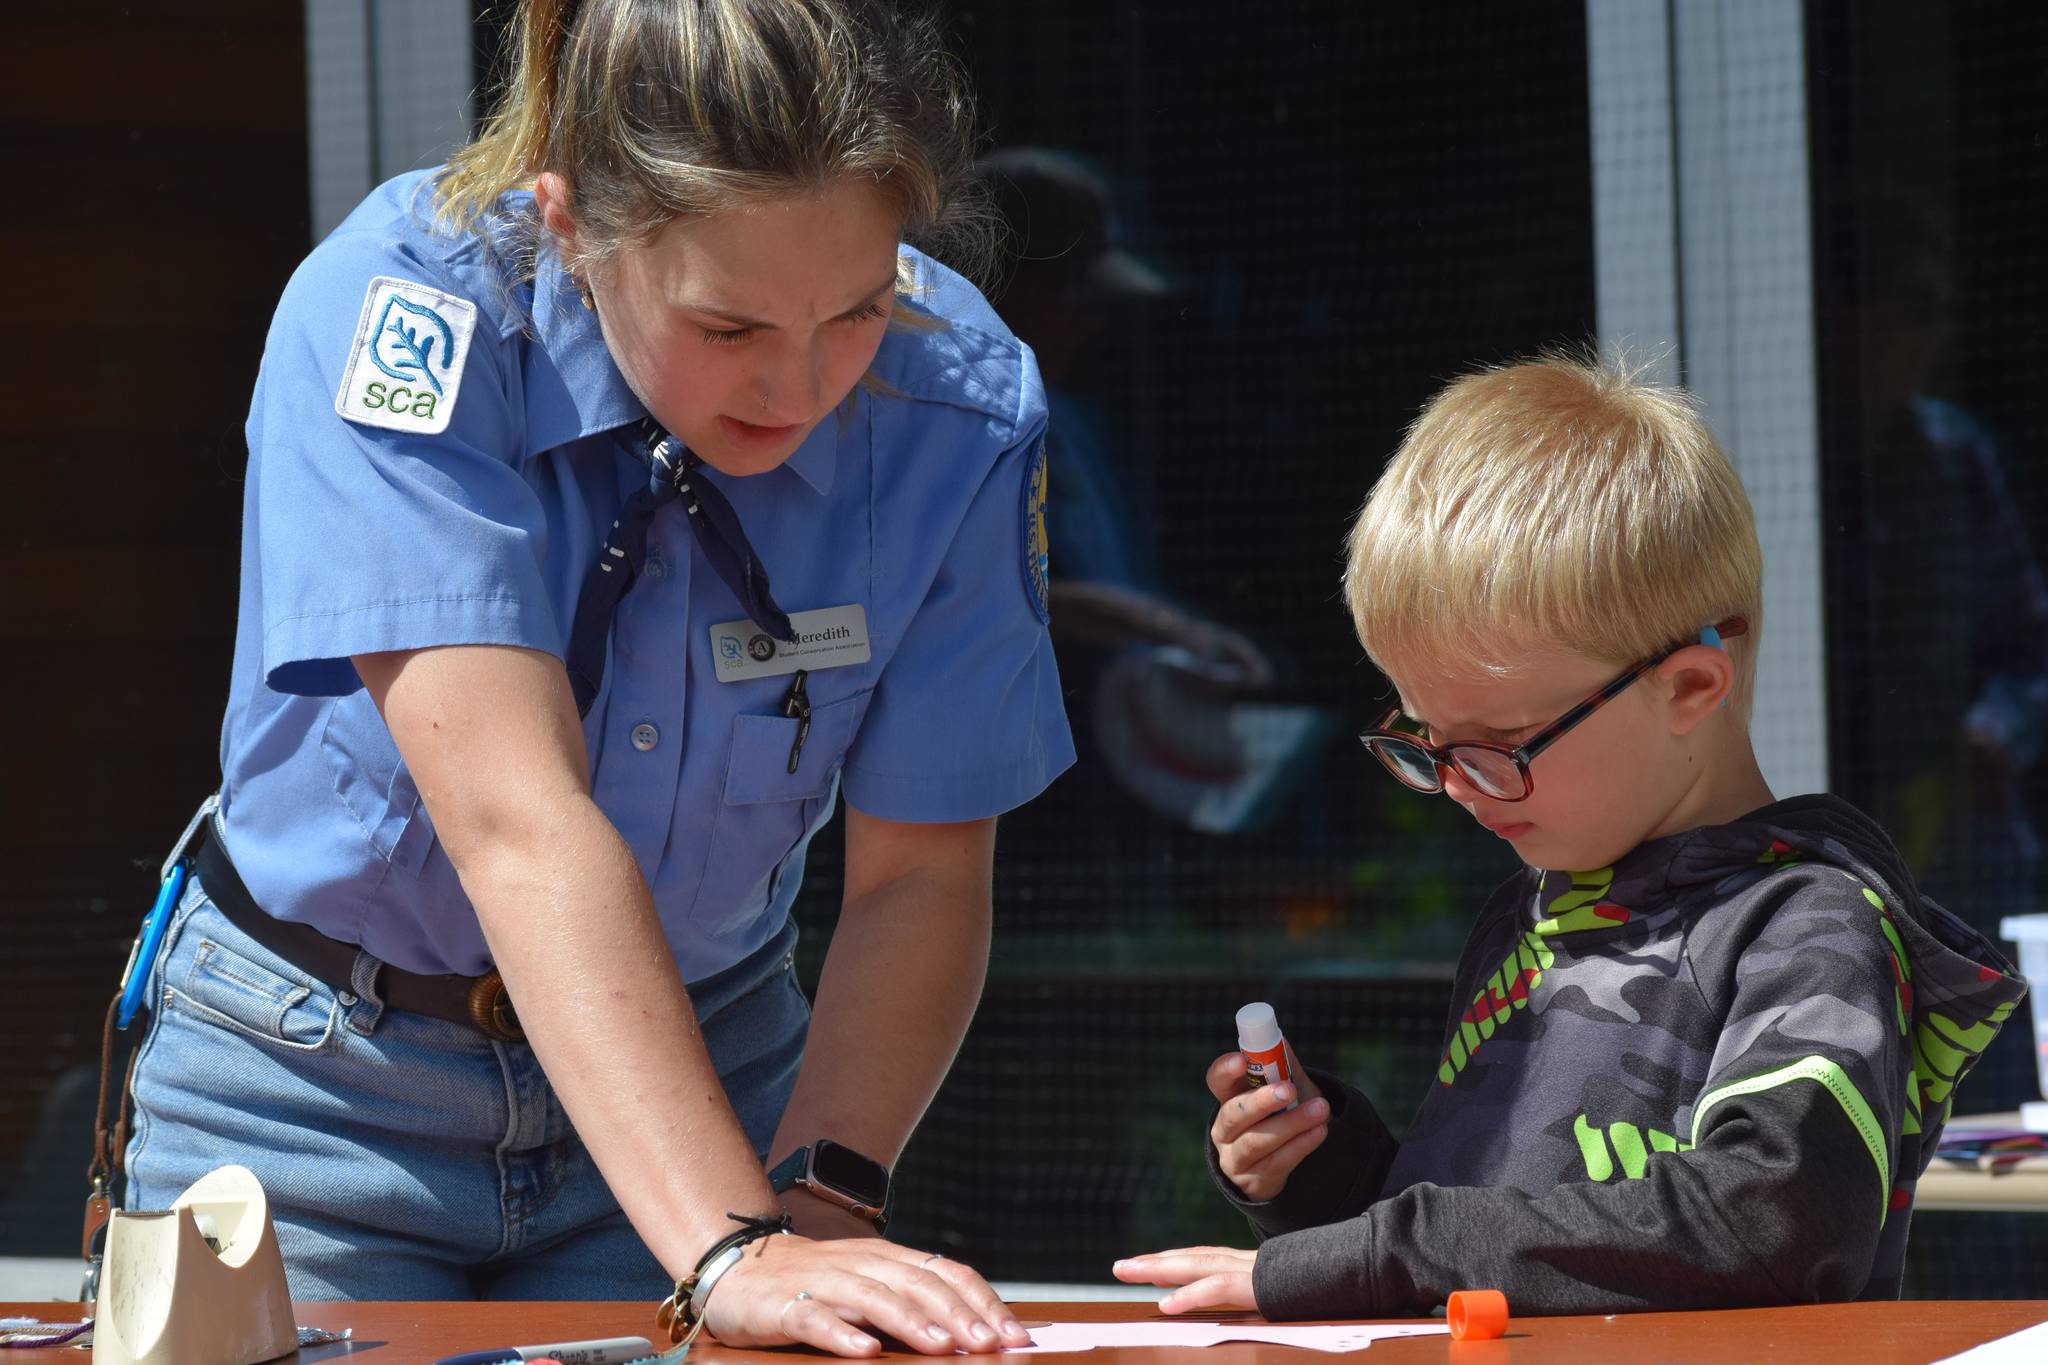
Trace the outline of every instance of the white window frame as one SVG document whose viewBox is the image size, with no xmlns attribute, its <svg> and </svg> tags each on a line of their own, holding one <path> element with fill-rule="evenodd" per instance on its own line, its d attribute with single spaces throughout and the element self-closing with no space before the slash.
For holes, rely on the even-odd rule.
<svg viewBox="0 0 2048 1365">
<path fill-rule="evenodd" d="M 1586 0 L 1598 330 L 1602 346 L 1624 345 L 1663 381 L 1684 383 L 1694 391 L 1756 505 L 1765 566 L 1764 622 L 1753 735 L 1765 777 L 1781 796 L 1828 789 L 1826 661 L 1804 32 L 1802 7 L 1787 0 Z"/>
<path fill-rule="evenodd" d="M 473 31 L 469 0 L 304 0 L 308 93 L 311 214 L 314 241 L 324 238 L 374 186 L 408 169 L 437 164 L 466 139 L 473 121 Z"/>
</svg>

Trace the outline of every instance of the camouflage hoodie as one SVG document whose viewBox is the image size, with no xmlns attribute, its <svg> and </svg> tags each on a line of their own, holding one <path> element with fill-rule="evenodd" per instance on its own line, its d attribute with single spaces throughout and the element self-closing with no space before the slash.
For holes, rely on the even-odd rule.
<svg viewBox="0 0 2048 1365">
<path fill-rule="evenodd" d="M 1579 875 L 1526 869 L 1488 899 L 1462 953 L 1442 1064 L 1403 1141 L 1395 1141 L 1361 1093 L 1319 1076 L 1334 1108 L 1330 1136 L 1271 1202 L 1251 1203 L 1217 1177 L 1263 1239 L 1253 1281 L 1260 1309 L 1272 1319 L 1429 1311 L 1459 1286 L 1500 1287 L 1519 1314 L 1702 1308 L 1898 1296 L 1912 1197 L 1963 1076 L 2025 992 L 2009 963 L 1981 936 L 1919 893 L 1884 833 L 1848 804 L 1820 795 L 1779 802 L 1736 822 L 1647 842 L 1611 868 Z"/>
</svg>

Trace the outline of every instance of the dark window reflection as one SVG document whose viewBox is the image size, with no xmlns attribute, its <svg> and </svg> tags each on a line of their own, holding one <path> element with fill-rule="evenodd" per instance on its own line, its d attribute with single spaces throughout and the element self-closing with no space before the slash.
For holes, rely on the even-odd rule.
<svg viewBox="0 0 2048 1365">
<path fill-rule="evenodd" d="M 1384 1094 L 1397 1123 L 1429 1082 L 1448 1004 L 1445 976 L 1482 894 L 1512 868 L 1511 855 L 1450 805 L 1400 790 L 1349 737 L 1384 708 L 1385 684 L 1363 660 L 1337 595 L 1342 532 L 1417 407 L 1451 373 L 1592 333 L 1594 303 L 1583 7 L 1450 14 L 1419 6 L 1271 6 L 1247 25 L 1241 5 L 954 4 L 950 11 L 993 135 L 985 167 L 1012 228 L 1011 253 L 986 285 L 999 311 L 1038 352 L 1052 400 L 1050 515 L 1056 634 L 1081 763 L 1038 802 L 1004 821 L 997 859 L 997 936 L 988 992 L 961 1058 L 905 1159 L 904 1236 L 956 1248 L 997 1277 L 1107 1279 L 1107 1261 L 1135 1246 L 1243 1237 L 1202 1171 L 1203 1067 L 1232 1041 L 1231 1013 L 1249 998 L 1272 998 L 1298 1048 Z M 802 913 L 819 931 L 830 925 L 832 883 L 820 856 Z"/>
<path fill-rule="evenodd" d="M 2037 72 L 2048 53 L 2048 18 L 2025 6 L 1939 7 L 1889 3 L 1811 9 L 1814 210 L 1833 783 L 1884 822 L 1931 894 L 1995 938 L 2001 917 L 2043 910 L 2041 840 L 2048 825 L 2048 596 L 2040 467 L 2048 418 L 2039 378 L 2048 359 L 2048 282 L 2039 266 L 2039 225 L 2048 197 L 2039 151 L 2048 137 Z M 2048 1260 L 2048 1234 L 2013 1216 L 1949 1215 L 1916 1218 L 1908 1293 L 2008 1295 L 2039 1284 Z M 2003 1111 L 2038 1095 L 2031 1031 L 2022 1017 L 2004 1030 L 1961 1092 L 1959 1112 Z"/>
</svg>

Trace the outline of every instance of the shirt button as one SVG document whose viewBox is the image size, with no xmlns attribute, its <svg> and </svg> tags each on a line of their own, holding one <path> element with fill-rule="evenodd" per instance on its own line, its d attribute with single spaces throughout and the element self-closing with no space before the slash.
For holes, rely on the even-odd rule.
<svg viewBox="0 0 2048 1365">
<path fill-rule="evenodd" d="M 642 752 L 648 752 L 655 748 L 660 738 L 658 728 L 650 723 L 644 722 L 635 726 L 631 732 L 631 742 L 636 749 Z"/>
<path fill-rule="evenodd" d="M 667 570 L 666 562 L 658 557 L 650 556 L 646 562 L 646 571 L 652 577 L 658 579 L 665 577 Z"/>
</svg>

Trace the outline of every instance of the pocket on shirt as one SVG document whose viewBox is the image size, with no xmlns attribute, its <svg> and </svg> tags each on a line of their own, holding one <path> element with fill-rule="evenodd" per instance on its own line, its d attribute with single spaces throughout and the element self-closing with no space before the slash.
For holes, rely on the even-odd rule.
<svg viewBox="0 0 2048 1365">
<path fill-rule="evenodd" d="M 361 829 L 372 852 L 383 862 L 406 872 L 417 873 L 433 843 L 433 832 L 415 785 L 387 729 L 365 690 L 331 702 L 322 728 L 321 749 L 328 762 L 334 792 Z"/>
<path fill-rule="evenodd" d="M 843 699 L 813 705 L 810 726 L 793 773 L 788 762 L 800 722 L 780 715 L 741 714 L 734 717 L 721 801 L 708 842 L 705 868 L 691 919 L 704 933 L 727 934 L 751 922 L 775 899 L 787 857 L 829 817 L 840 770 L 872 695 L 871 689 Z"/>
</svg>

